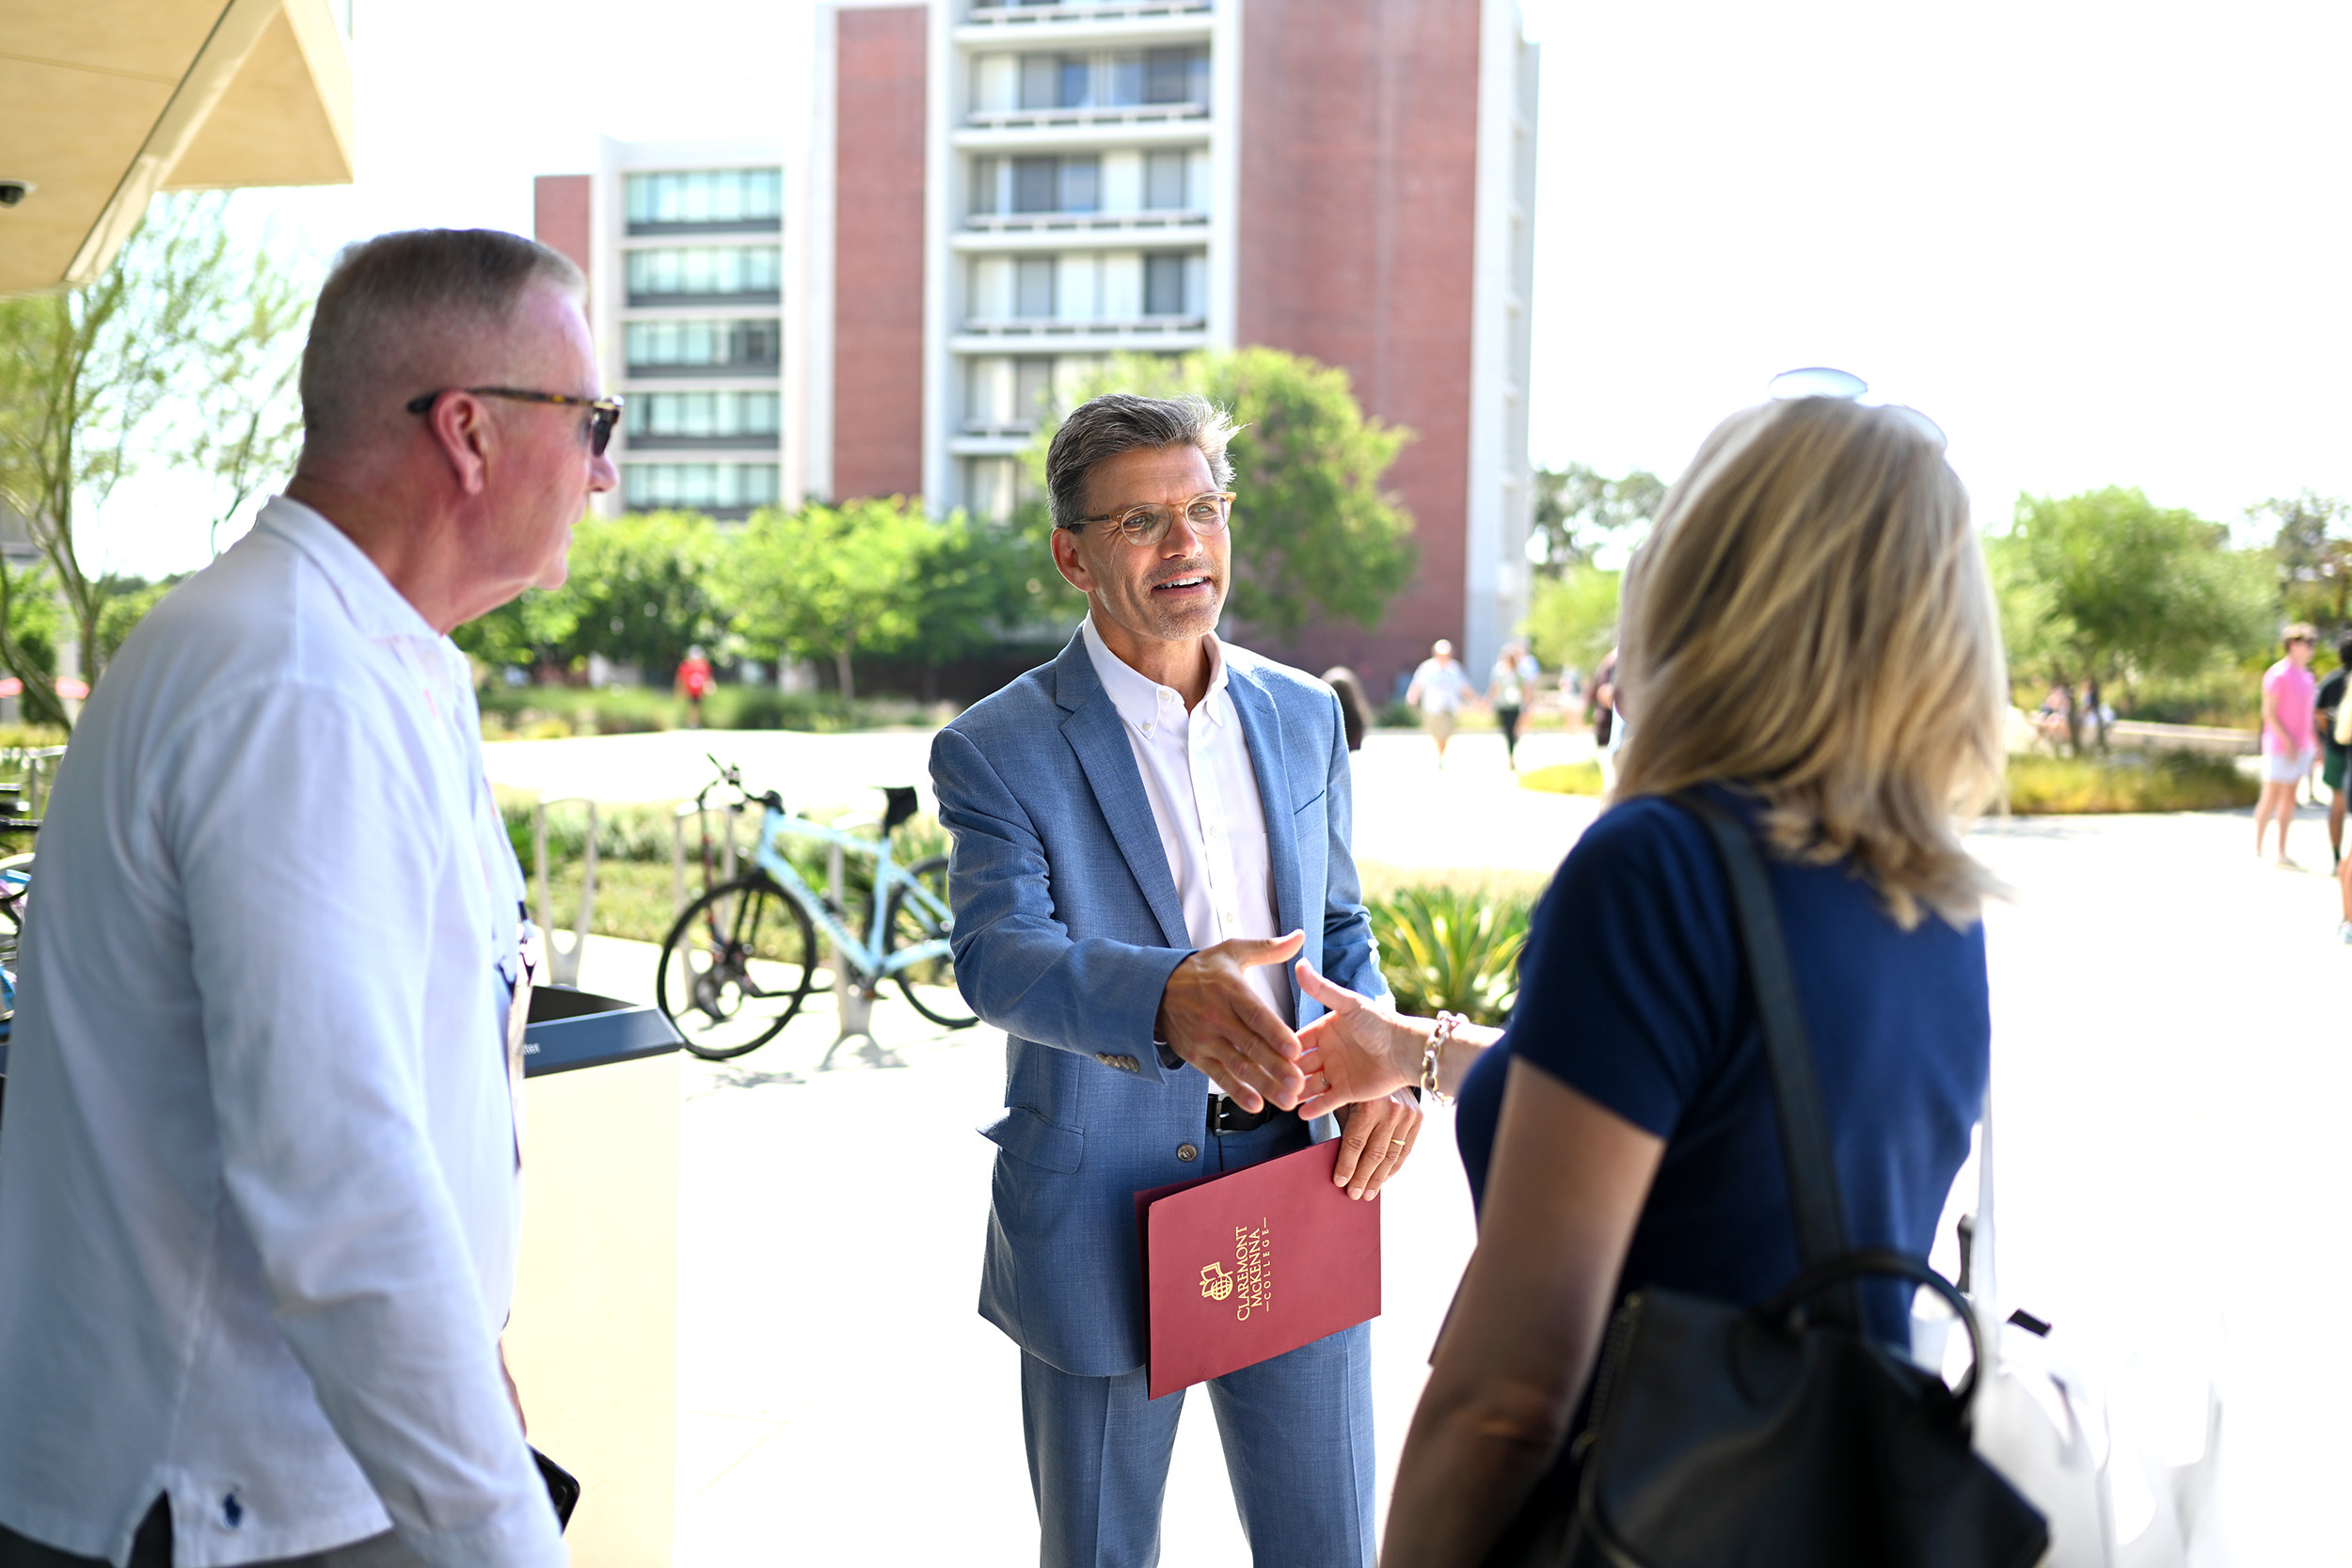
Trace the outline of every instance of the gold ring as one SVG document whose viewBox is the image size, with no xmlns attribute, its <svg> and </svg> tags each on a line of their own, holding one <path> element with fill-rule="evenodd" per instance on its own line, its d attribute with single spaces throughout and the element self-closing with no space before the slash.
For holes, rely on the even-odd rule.
<svg viewBox="0 0 2352 1568">
<path fill-rule="evenodd" d="M 1406 1145 L 1406 1140 L 1402 1138 L 1395 1138 L 1391 1139 L 1391 1146 L 1402 1147 Z"/>
</svg>

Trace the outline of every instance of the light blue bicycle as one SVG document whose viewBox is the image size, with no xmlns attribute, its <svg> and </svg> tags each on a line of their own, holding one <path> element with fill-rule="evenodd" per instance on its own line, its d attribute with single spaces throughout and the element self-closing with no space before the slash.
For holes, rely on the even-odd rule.
<svg viewBox="0 0 2352 1568">
<path fill-rule="evenodd" d="M 712 871 L 708 797 L 723 786 L 734 792 L 737 806 L 765 808 L 752 870 L 709 888 L 682 912 L 662 945 L 656 1000 L 692 1053 L 715 1061 L 739 1056 L 775 1037 L 819 985 L 852 986 L 869 1001 L 883 981 L 894 981 L 915 1011 L 943 1027 L 959 1030 L 977 1022 L 956 988 L 948 934 L 953 921 L 946 899 L 946 858 L 936 855 L 901 866 L 894 857 L 890 834 L 918 812 L 914 787 L 885 788 L 887 805 L 879 838 L 866 839 L 787 812 L 776 791 L 754 795 L 741 784 L 739 768 L 726 767 L 697 799 L 706 880 Z M 818 842 L 873 863 L 866 931 L 863 938 L 848 924 L 848 912 L 807 884 L 782 851 L 792 837 Z M 833 958 L 818 947 L 820 930 Z"/>
</svg>

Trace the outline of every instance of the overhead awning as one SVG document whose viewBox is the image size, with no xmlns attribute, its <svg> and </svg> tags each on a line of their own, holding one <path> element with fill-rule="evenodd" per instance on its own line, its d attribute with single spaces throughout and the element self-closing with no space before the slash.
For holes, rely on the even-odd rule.
<svg viewBox="0 0 2352 1568">
<path fill-rule="evenodd" d="M 352 74 L 343 34 L 328 0 L 7 0 L 0 27 L 0 180 L 33 186 L 21 203 L 0 207 L 0 296 L 82 285 L 103 271 L 158 190 L 347 183 L 353 179 Z"/>
</svg>

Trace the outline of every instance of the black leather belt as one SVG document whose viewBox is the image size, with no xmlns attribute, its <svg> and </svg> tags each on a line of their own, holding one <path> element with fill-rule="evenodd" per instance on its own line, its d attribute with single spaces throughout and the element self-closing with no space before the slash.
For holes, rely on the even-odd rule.
<svg viewBox="0 0 2352 1568">
<path fill-rule="evenodd" d="M 1207 1131 L 1212 1135 L 1246 1133 L 1261 1129 L 1282 1113 L 1269 1102 L 1256 1113 L 1243 1111 L 1237 1103 L 1221 1093 L 1212 1092 L 1207 1099 Z"/>
</svg>

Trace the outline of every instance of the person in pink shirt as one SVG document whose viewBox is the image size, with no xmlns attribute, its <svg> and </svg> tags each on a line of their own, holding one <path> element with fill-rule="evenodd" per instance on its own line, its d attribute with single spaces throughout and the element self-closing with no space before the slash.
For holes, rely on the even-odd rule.
<svg viewBox="0 0 2352 1568">
<path fill-rule="evenodd" d="M 2287 853 L 2287 832 L 2295 815 L 2298 786 L 2311 770 L 2316 752 L 2314 727 L 2315 683 L 2309 668 L 2316 644 L 2316 633 L 2309 624 L 2294 623 L 2283 628 L 2285 657 L 2265 671 L 2262 685 L 2262 724 L 2263 790 L 2255 812 L 2257 857 L 2261 855 L 2267 823 L 2275 817 L 2278 824 L 2278 865 L 2296 868 Z"/>
</svg>

